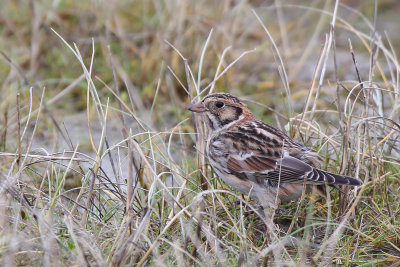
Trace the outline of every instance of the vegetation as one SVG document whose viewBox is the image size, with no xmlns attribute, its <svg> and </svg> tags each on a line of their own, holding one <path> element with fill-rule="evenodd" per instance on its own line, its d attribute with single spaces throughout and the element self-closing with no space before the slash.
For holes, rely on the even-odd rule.
<svg viewBox="0 0 400 267">
<path fill-rule="evenodd" d="M 397 33 L 399 3 L 392 1 L 253 1 L 183 1 L 171 0 L 93 1 L 51 0 L 29 1 L 4 0 L 0 12 L 0 259 L 2 266 L 71 266 L 141 266 L 145 265 L 166 266 L 243 266 L 322 266 L 333 265 L 356 266 L 400 266 L 400 121 L 400 67 L 398 58 L 400 39 Z M 360 178 L 365 184 L 354 190 L 332 190 L 326 200 L 307 194 L 298 201 L 280 207 L 274 214 L 275 228 L 268 225 L 253 210 L 254 201 L 234 191 L 217 178 L 204 155 L 205 137 L 201 120 L 186 111 L 186 107 L 210 91 L 230 92 L 242 98 L 260 119 L 286 130 L 290 135 L 318 151 L 327 170 Z"/>
</svg>

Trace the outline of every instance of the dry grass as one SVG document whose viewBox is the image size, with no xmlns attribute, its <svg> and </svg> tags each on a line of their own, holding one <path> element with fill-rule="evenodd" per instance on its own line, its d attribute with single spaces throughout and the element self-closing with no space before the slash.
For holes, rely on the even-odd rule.
<svg viewBox="0 0 400 267">
<path fill-rule="evenodd" d="M 0 20 L 1 79 L 0 124 L 0 258 L 2 266 L 26 265 L 121 266 L 163 265 L 310 266 L 344 265 L 349 266 L 400 266 L 400 145 L 400 99 L 398 50 L 400 39 L 391 29 L 397 29 L 399 4 L 388 1 L 355 3 L 281 1 L 249 3 L 245 1 L 68 1 L 10 1 L 2 5 Z M 290 135 L 316 149 L 325 160 L 325 169 L 361 178 L 365 185 L 342 194 L 333 190 L 326 201 L 305 195 L 300 201 L 283 206 L 276 211 L 273 225 L 250 212 L 253 201 L 231 190 L 217 178 L 204 155 L 205 137 L 204 126 L 199 117 L 191 117 L 184 107 L 209 91 L 226 91 L 240 96 L 261 119 L 288 131 Z"/>
</svg>

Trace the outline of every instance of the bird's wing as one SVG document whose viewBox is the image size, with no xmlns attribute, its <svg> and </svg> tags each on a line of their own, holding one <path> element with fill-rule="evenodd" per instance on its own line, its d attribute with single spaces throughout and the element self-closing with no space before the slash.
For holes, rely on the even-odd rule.
<svg viewBox="0 0 400 267">
<path fill-rule="evenodd" d="M 247 157 L 240 156 L 239 154 L 231 154 L 226 163 L 227 168 L 231 173 L 236 174 L 240 177 L 246 176 L 249 179 L 255 182 L 260 183 L 262 179 L 266 179 L 277 182 L 280 181 L 290 183 L 302 183 L 318 185 L 323 184 L 362 185 L 361 180 L 351 177 L 334 174 L 314 168 L 308 164 L 296 158 L 286 155 L 278 159 L 267 158 L 262 156 L 247 154 Z"/>
<path fill-rule="evenodd" d="M 323 171 L 301 160 L 302 156 L 305 152 L 305 146 L 301 145 L 290 138 L 281 131 L 260 121 L 256 121 L 243 124 L 218 135 L 211 140 L 209 150 L 209 156 L 213 157 L 215 162 L 219 162 L 220 166 L 228 172 L 242 178 L 246 178 L 258 183 L 263 183 L 265 179 L 276 182 L 278 181 L 292 183 L 302 183 L 319 185 L 324 184 L 336 184 L 359 185 L 363 183 L 359 180 L 351 177 L 334 174 Z"/>
</svg>

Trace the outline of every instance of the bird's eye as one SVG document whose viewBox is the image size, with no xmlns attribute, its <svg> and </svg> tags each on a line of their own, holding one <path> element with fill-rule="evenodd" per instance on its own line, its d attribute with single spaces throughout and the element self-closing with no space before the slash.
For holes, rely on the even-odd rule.
<svg viewBox="0 0 400 267">
<path fill-rule="evenodd" d="M 225 104 L 222 102 L 217 102 L 216 105 L 217 108 L 221 108 L 224 107 Z"/>
</svg>

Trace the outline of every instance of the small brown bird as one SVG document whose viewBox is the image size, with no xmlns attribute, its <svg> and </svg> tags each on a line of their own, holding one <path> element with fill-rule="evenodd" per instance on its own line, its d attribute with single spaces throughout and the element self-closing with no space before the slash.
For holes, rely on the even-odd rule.
<svg viewBox="0 0 400 267">
<path fill-rule="evenodd" d="M 320 169 L 320 158 L 317 153 L 304 145 L 292 139 L 280 130 L 257 119 L 251 111 L 235 96 L 225 93 L 215 93 L 207 96 L 200 102 L 189 106 L 188 110 L 206 115 L 205 120 L 208 127 L 208 136 L 206 148 L 206 154 L 211 165 L 220 178 L 228 185 L 244 194 L 257 199 L 264 208 L 274 208 L 282 202 L 287 202 L 301 197 L 304 182 L 307 192 L 314 188 L 321 192 L 325 192 L 325 185 L 344 185 L 357 186 L 362 185 L 362 181 L 352 177 L 329 173 Z"/>
</svg>

